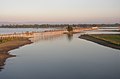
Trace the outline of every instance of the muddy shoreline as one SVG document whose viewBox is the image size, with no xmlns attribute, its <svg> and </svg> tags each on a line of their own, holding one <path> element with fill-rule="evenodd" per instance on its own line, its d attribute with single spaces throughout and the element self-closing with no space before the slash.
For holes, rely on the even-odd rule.
<svg viewBox="0 0 120 79">
<path fill-rule="evenodd" d="M 81 35 L 79 38 L 83 39 L 94 42 L 98 44 L 112 48 L 120 50 L 120 46 L 107 41 L 96 38 L 89 35 Z"/>
<path fill-rule="evenodd" d="M 0 45 L 0 70 L 1 72 L 3 68 L 4 70 L 4 66 L 7 59 L 12 57 L 16 57 L 16 55 L 9 54 L 11 53 L 8 51 L 13 50 L 25 45 L 33 43 L 28 39 L 30 38 L 15 38 L 15 39 L 7 41 L 8 42 L 2 43 Z"/>
<path fill-rule="evenodd" d="M 18 39 L 13 40 L 3 43 L 0 44 L 0 53 L 7 53 L 11 50 L 16 49 L 20 47 L 25 45 L 33 43 L 28 39 L 30 38 L 20 38 Z"/>
</svg>

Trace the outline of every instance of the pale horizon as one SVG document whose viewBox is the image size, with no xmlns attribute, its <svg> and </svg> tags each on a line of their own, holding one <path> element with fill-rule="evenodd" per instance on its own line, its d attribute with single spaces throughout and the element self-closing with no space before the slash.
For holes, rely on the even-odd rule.
<svg viewBox="0 0 120 79">
<path fill-rule="evenodd" d="M 0 3 L 0 20 L 1 24 L 3 22 L 25 23 L 29 22 L 38 23 L 73 23 L 107 23 L 105 24 L 111 23 L 109 24 L 116 23 L 120 23 L 120 4 L 119 6 L 120 0 L 1 0 Z"/>
</svg>

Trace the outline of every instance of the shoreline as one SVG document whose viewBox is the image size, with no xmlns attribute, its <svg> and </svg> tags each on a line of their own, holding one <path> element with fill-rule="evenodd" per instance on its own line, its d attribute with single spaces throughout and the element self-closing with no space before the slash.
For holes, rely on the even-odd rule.
<svg viewBox="0 0 120 79">
<path fill-rule="evenodd" d="M 81 35 L 79 38 L 83 39 L 94 42 L 95 43 L 105 46 L 116 49 L 120 50 L 120 45 L 115 44 L 109 41 L 104 40 L 100 39 L 88 34 L 89 35 Z"/>
<path fill-rule="evenodd" d="M 12 57 L 16 57 L 16 55 L 9 54 L 11 53 L 9 51 L 13 50 L 26 45 L 29 44 L 33 43 L 28 39 L 30 38 L 23 38 L 19 37 L 21 38 L 14 38 L 11 40 L 7 40 L 6 42 L 0 43 L 0 70 L 1 72 L 3 68 L 4 70 L 4 66 L 7 59 Z M 5 39 L 9 39 L 11 38 L 7 38 Z M 4 39 L 3 38 L 3 40 L 4 40 Z"/>
<path fill-rule="evenodd" d="M 33 43 L 28 39 L 30 38 L 17 38 L 19 39 L 15 39 L 5 42 L 6 43 L 1 43 L 0 46 L 0 53 L 7 53 L 11 50 L 16 49 L 20 47 L 25 45 Z"/>
</svg>

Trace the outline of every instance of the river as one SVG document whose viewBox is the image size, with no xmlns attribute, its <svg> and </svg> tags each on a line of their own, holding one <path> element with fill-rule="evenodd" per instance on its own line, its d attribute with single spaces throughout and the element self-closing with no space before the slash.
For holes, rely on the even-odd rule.
<svg viewBox="0 0 120 79">
<path fill-rule="evenodd" d="M 63 34 L 65 35 L 63 35 L 57 36 L 38 40 L 38 41 L 33 43 L 29 45 L 24 46 L 14 50 L 10 51 L 11 55 L 12 54 L 17 56 L 12 58 L 7 59 L 7 60 L 5 63 L 4 69 L 1 70 L 0 75 L 0 79 L 120 79 L 120 50 L 118 50 L 103 46 L 89 41 L 78 38 L 80 35 L 81 34 L 76 34 L 72 36 Z"/>
</svg>

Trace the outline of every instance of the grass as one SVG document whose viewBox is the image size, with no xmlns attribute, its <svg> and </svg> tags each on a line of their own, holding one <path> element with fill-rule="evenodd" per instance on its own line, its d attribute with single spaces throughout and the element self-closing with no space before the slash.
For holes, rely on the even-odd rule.
<svg viewBox="0 0 120 79">
<path fill-rule="evenodd" d="M 91 36 L 95 38 L 96 38 L 109 42 L 120 46 L 120 35 L 118 34 L 101 34 L 99 35 L 89 35 Z"/>
<path fill-rule="evenodd" d="M 20 37 L 16 38 L 11 38 L 7 37 L 9 38 L 0 39 L 0 44 L 3 43 L 14 40 L 19 40 L 24 39 L 26 38 L 18 38 Z"/>
<path fill-rule="evenodd" d="M 8 52 L 8 51 L 19 47 L 27 44 L 30 44 L 32 42 L 27 38 L 6 38 L 1 40 L 2 42 L 0 44 L 0 53 L 3 52 Z"/>
</svg>

